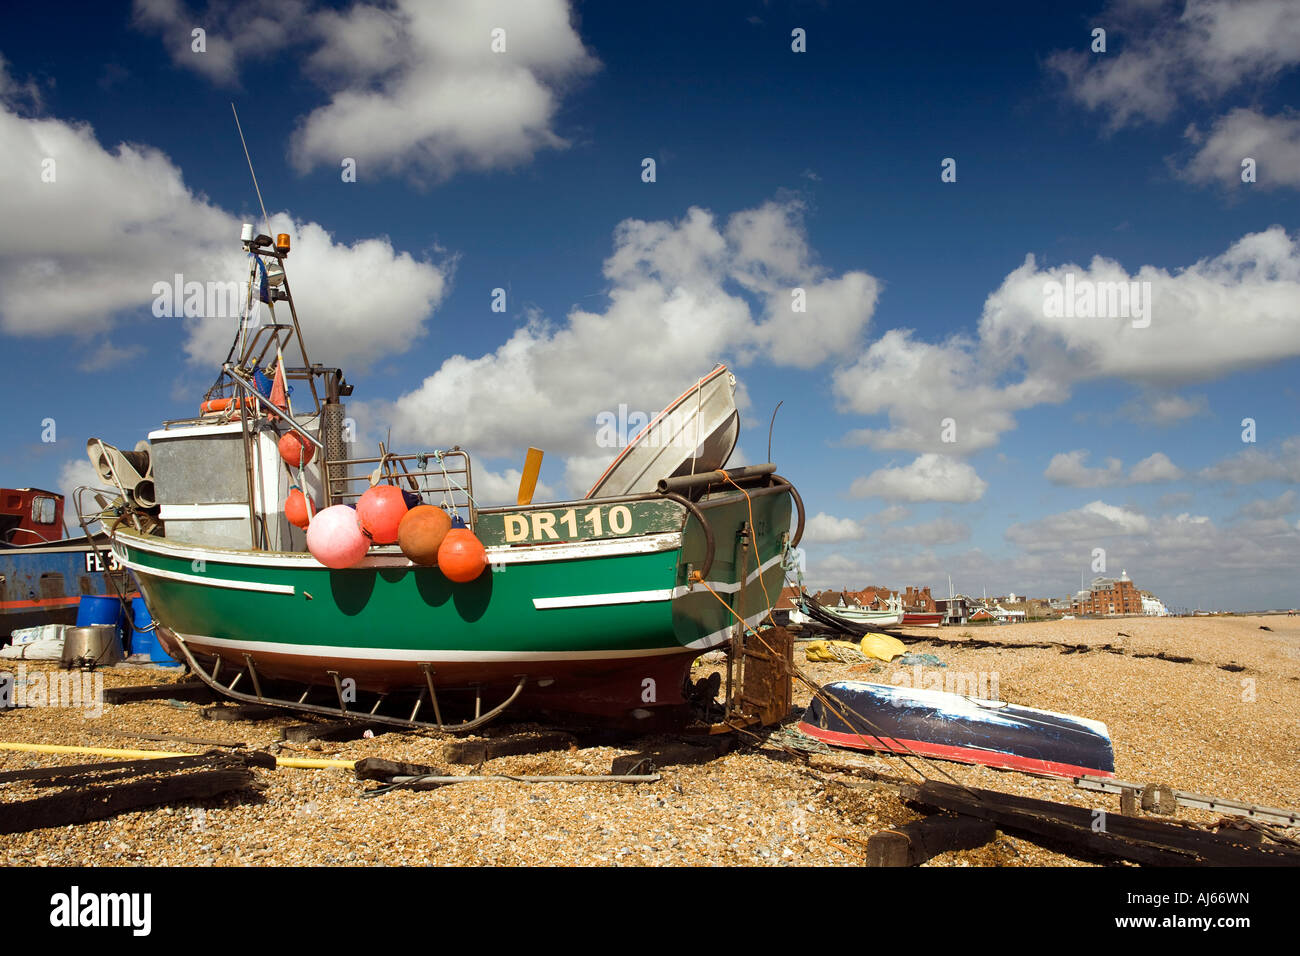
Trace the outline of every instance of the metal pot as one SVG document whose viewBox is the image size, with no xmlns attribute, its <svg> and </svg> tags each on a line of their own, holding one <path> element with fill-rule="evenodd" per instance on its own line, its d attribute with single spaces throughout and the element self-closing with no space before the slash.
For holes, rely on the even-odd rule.
<svg viewBox="0 0 1300 956">
<path fill-rule="evenodd" d="M 61 664 L 65 668 L 93 669 L 98 666 L 110 666 L 123 660 L 124 656 L 117 627 L 109 623 L 66 628 Z"/>
</svg>

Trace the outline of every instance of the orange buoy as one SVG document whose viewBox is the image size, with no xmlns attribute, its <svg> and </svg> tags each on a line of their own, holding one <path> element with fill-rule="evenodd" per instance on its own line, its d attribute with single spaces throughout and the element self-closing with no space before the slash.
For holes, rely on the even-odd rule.
<svg viewBox="0 0 1300 956">
<path fill-rule="evenodd" d="M 281 437 L 278 443 L 279 452 L 283 460 L 292 467 L 302 467 L 309 463 L 314 455 L 315 446 L 310 442 L 306 441 L 296 432 L 291 430 Z"/>
<path fill-rule="evenodd" d="M 446 534 L 438 550 L 437 561 L 438 567 L 447 578 L 458 583 L 466 583 L 477 579 L 486 567 L 488 562 L 485 548 L 476 536 L 464 524 L 460 517 L 455 517 L 452 522 L 452 527 Z"/>
<path fill-rule="evenodd" d="M 440 507 L 421 504 L 412 508 L 402 517 L 398 527 L 397 541 L 404 555 L 417 565 L 432 566 L 437 563 L 439 549 L 452 524 L 450 516 Z"/>
<path fill-rule="evenodd" d="M 297 485 L 292 485 L 284 504 L 284 513 L 287 519 L 291 524 L 304 529 L 308 528 L 311 517 L 317 510 L 314 504 L 310 505 L 304 493 Z"/>
<path fill-rule="evenodd" d="M 376 544 L 392 544 L 398 541 L 398 530 L 402 517 L 409 511 L 400 488 L 392 485 L 376 485 L 367 489 L 358 501 L 356 512 L 358 525 L 362 532 Z"/>
</svg>

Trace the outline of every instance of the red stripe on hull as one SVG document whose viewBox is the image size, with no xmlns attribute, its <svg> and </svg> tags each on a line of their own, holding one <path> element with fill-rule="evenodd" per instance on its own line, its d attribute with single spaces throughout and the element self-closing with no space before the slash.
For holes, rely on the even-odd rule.
<svg viewBox="0 0 1300 956">
<path fill-rule="evenodd" d="M 79 603 L 80 595 L 71 597 L 30 600 L 0 601 L 0 610 L 10 610 L 55 607 L 63 607 Z"/>
<path fill-rule="evenodd" d="M 804 734 L 834 745 L 863 750 L 878 750 L 896 753 L 910 753 L 954 761 L 1066 778 L 1072 778 L 1085 775 L 1113 777 L 1114 772 L 975 748 L 961 747 L 893 737 L 888 738 L 889 743 L 872 736 L 826 730 L 801 721 L 797 728 Z"/>
</svg>

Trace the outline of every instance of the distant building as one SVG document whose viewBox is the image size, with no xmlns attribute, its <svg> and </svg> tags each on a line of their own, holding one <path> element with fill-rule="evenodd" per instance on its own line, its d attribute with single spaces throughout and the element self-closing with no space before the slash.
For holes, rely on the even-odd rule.
<svg viewBox="0 0 1300 956">
<path fill-rule="evenodd" d="M 964 625 L 969 622 L 973 602 L 965 596 L 957 595 L 950 599 L 940 599 L 935 601 L 935 609 L 944 615 L 943 621 L 944 625 Z"/>
<path fill-rule="evenodd" d="M 1157 598 L 1144 596 L 1141 598 L 1142 604 L 1142 614 L 1150 616 L 1169 616 L 1170 613 L 1167 607 Z"/>
<path fill-rule="evenodd" d="M 1141 595 L 1124 570 L 1119 578 L 1100 577 L 1094 578 L 1090 589 L 1077 592 L 1071 606 L 1072 613 L 1079 615 L 1090 615 L 1097 616 L 1139 614 L 1145 613 Z"/>
</svg>

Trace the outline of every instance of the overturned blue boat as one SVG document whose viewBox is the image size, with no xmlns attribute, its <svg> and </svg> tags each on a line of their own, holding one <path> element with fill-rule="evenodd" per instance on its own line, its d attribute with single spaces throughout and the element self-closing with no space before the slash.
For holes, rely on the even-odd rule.
<svg viewBox="0 0 1300 956">
<path fill-rule="evenodd" d="M 1070 778 L 1083 775 L 1114 776 L 1113 747 L 1106 726 L 1098 721 L 995 701 L 926 689 L 849 681 L 828 683 L 821 689 L 830 704 L 815 696 L 798 727 L 801 732 L 829 744 L 856 749 L 912 754 L 1038 774 Z"/>
</svg>

